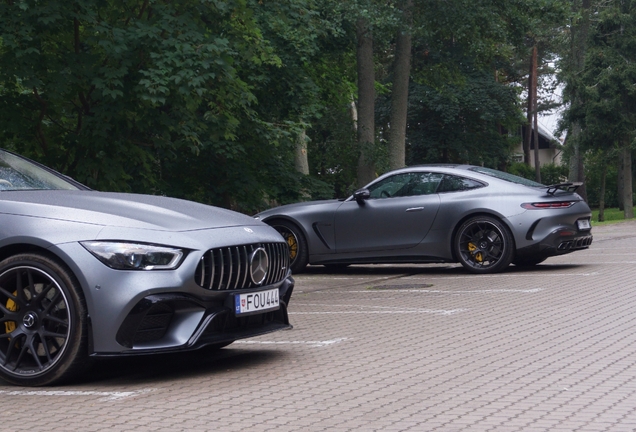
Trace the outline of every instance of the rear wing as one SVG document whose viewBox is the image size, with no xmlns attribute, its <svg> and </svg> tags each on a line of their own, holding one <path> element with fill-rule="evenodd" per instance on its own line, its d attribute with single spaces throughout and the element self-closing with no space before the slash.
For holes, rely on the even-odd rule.
<svg viewBox="0 0 636 432">
<path fill-rule="evenodd" d="M 574 192 L 584 183 L 580 182 L 563 182 L 565 183 L 553 184 L 555 185 L 544 186 L 547 188 L 547 192 L 549 195 L 553 195 L 560 189 L 565 190 L 569 192 Z"/>
</svg>

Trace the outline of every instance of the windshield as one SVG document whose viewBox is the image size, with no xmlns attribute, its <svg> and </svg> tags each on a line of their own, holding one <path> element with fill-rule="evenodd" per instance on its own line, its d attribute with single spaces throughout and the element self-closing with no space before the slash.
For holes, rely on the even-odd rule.
<svg viewBox="0 0 636 432">
<path fill-rule="evenodd" d="M 0 150 L 0 191 L 27 190 L 57 190 L 61 189 L 70 190 L 78 190 L 79 188 L 70 182 L 55 174 L 25 159 L 2 150 Z"/>
<path fill-rule="evenodd" d="M 532 187 L 546 187 L 539 183 L 522 177 L 496 170 L 488 168 L 482 167 L 473 167 L 469 169 L 474 171 L 491 176 L 496 178 L 514 183 Z"/>
</svg>

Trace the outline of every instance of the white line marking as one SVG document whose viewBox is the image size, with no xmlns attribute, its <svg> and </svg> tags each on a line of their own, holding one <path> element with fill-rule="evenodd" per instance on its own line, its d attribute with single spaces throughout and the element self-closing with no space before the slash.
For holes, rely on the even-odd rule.
<svg viewBox="0 0 636 432">
<path fill-rule="evenodd" d="M 139 391 L 115 392 L 87 391 L 61 391 L 53 390 L 49 391 L 43 390 L 22 390 L 0 391 L 0 395 L 19 396 L 99 396 L 101 397 L 100 401 L 113 401 L 125 399 L 152 391 L 154 389 L 147 389 Z"/>
<path fill-rule="evenodd" d="M 460 312 L 466 311 L 469 309 L 443 310 L 434 310 L 415 308 L 394 307 L 388 306 L 372 306 L 358 305 L 354 306 L 346 304 L 330 304 L 308 303 L 295 303 L 295 306 L 326 307 L 337 307 L 353 309 L 358 309 L 356 310 L 341 312 L 324 312 L 325 314 L 346 313 L 354 313 L 363 314 L 367 313 L 371 314 L 376 313 L 396 313 L 400 314 L 417 313 L 432 313 L 446 315 L 451 315 Z M 323 314 L 323 312 L 290 312 L 290 314 Z M 363 311 L 363 309 L 376 309 L 376 311 Z M 382 311 L 378 311 L 378 309 L 383 309 Z"/>
<path fill-rule="evenodd" d="M 444 290 L 404 289 L 395 288 L 397 289 L 374 289 L 362 290 L 340 291 L 327 291 L 323 290 L 319 291 L 314 291 L 314 293 L 331 293 L 335 294 L 356 293 L 366 293 L 370 294 L 387 293 L 395 294 L 396 292 L 413 293 L 432 293 L 455 294 L 466 294 L 475 293 L 479 294 L 484 293 L 536 293 L 541 291 L 544 289 L 539 288 L 523 290 L 507 289 L 479 290 L 462 291 Z M 299 303 L 295 303 L 295 305 L 299 305 Z"/>
<path fill-rule="evenodd" d="M 351 311 L 329 312 L 290 312 L 289 315 L 323 315 L 346 314 L 418 314 L 422 313 L 427 314 L 452 315 L 458 313 L 468 311 L 469 309 L 441 310 L 436 310 L 419 309 L 415 310 L 398 310 L 376 311 Z"/>
<path fill-rule="evenodd" d="M 634 255 L 633 251 L 632 253 L 604 253 L 601 255 L 605 257 L 608 256 L 632 256 Z M 632 248 L 631 250 L 632 250 L 636 249 L 636 248 Z"/>
<path fill-rule="evenodd" d="M 481 290 L 465 290 L 461 291 L 445 290 L 431 290 L 409 289 L 408 290 L 402 289 L 372 289 L 365 291 L 347 291 L 350 292 L 362 293 L 364 292 L 368 293 L 389 292 L 396 293 L 394 292 L 423 293 L 444 293 L 453 294 L 462 293 L 460 294 L 469 293 L 536 293 L 544 290 L 540 288 L 536 288 L 534 289 L 521 290 L 511 289 L 503 289 Z"/>
<path fill-rule="evenodd" d="M 336 338 L 336 339 L 324 341 L 263 341 L 243 340 L 235 341 L 234 344 L 249 344 L 272 345 L 295 344 L 299 344 L 308 345 L 314 347 L 320 347 L 327 346 L 339 343 L 348 339 L 349 338 Z"/>
<path fill-rule="evenodd" d="M 600 274 L 599 272 L 583 273 L 548 273 L 530 272 L 532 273 L 515 274 L 505 273 L 507 274 L 484 275 L 449 276 L 439 276 L 435 277 L 423 275 L 415 275 L 404 278 L 403 280 L 416 279 L 470 279 L 493 278 L 526 278 L 534 276 L 537 277 L 572 276 L 596 276 Z M 598 264 L 600 263 L 595 261 L 594 264 Z"/>
<path fill-rule="evenodd" d="M 585 250 L 585 252 L 594 252 L 600 250 L 631 250 L 635 248 L 633 247 L 617 247 L 613 248 L 595 247 L 592 249 Z M 552 257 L 552 258 L 556 258 L 559 256 L 554 256 L 556 257 Z M 578 251 L 581 252 L 583 251 Z"/>
</svg>

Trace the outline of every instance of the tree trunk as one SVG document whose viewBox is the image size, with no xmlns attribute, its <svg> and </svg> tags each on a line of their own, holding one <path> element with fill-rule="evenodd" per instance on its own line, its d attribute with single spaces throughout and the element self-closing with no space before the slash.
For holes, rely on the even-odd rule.
<svg viewBox="0 0 636 432">
<path fill-rule="evenodd" d="M 570 145 L 572 150 L 572 155 L 569 160 L 569 172 L 568 179 L 572 182 L 579 182 L 583 183 L 582 186 L 577 189 L 577 193 L 587 202 L 587 197 L 585 181 L 584 160 L 584 156 L 580 150 L 579 142 L 582 133 L 580 125 L 578 123 L 574 123 L 568 131 L 568 145 Z"/>
<path fill-rule="evenodd" d="M 535 180 L 539 183 L 541 183 L 541 168 L 539 156 L 539 144 L 538 121 L 538 114 L 535 110 L 534 117 L 534 154 L 535 176 Z"/>
<path fill-rule="evenodd" d="M 356 24 L 357 48 L 358 102 L 358 144 L 360 152 L 357 170 L 357 181 L 359 188 L 364 186 L 375 178 L 375 166 L 373 158 L 373 153 L 375 142 L 375 125 L 374 118 L 375 84 L 373 50 L 373 38 L 367 20 L 360 18 Z"/>
<path fill-rule="evenodd" d="M 621 148 L 618 153 L 618 162 L 617 167 L 618 165 L 617 176 L 617 193 L 619 208 L 620 211 L 624 211 L 624 183 L 625 185 L 624 178 L 624 163 L 623 161 L 624 153 Z"/>
<path fill-rule="evenodd" d="M 354 96 L 351 92 L 350 99 L 350 113 L 352 120 L 353 130 L 357 132 L 358 128 L 358 114 Z"/>
<path fill-rule="evenodd" d="M 295 169 L 302 174 L 309 175 L 308 161 L 307 148 L 307 139 L 306 132 L 303 130 L 299 135 L 297 139 L 295 148 L 294 159 Z"/>
<path fill-rule="evenodd" d="M 629 139 L 624 147 L 623 154 L 623 178 L 624 182 L 623 191 L 623 195 L 624 215 L 625 219 L 630 219 L 634 218 L 633 188 L 632 177 L 632 152 L 629 143 Z"/>
<path fill-rule="evenodd" d="M 536 42 L 533 47 L 530 63 L 530 67 L 528 80 L 527 111 L 527 126 L 523 142 L 524 162 L 525 164 L 530 165 L 530 152 L 532 136 L 533 112 L 535 105 L 533 97 L 536 93 L 534 86 L 536 76 L 536 67 L 535 63 L 536 57 L 535 58 Z"/>
<path fill-rule="evenodd" d="M 607 165 L 604 160 L 601 174 L 600 194 L 599 199 L 599 206 L 598 221 L 602 223 L 605 219 L 604 215 L 605 205 L 606 180 L 607 174 Z"/>
<path fill-rule="evenodd" d="M 405 19 L 405 24 L 403 29 L 398 30 L 396 45 L 394 65 L 393 84 L 393 89 L 391 97 L 391 104 L 389 138 L 389 165 L 391 169 L 397 169 L 405 166 L 405 141 L 408 107 L 408 95 L 411 59 L 411 39 L 410 28 L 412 21 L 412 0 L 405 0 L 403 11 Z"/>
<path fill-rule="evenodd" d="M 537 86 L 538 64 L 538 50 L 536 41 L 532 52 L 532 62 L 533 68 L 531 89 L 533 93 L 532 98 L 533 103 L 532 112 L 534 127 L 534 153 L 535 175 L 535 180 L 541 184 L 541 177 L 539 155 L 539 140 L 538 117 L 538 103 Z"/>
<path fill-rule="evenodd" d="M 587 41 L 589 30 L 590 20 L 589 15 L 591 0 L 582 0 L 580 4 L 573 2 L 574 8 L 573 13 L 580 13 L 581 17 L 571 31 L 571 40 L 570 55 L 572 60 L 570 73 L 578 75 L 583 71 L 585 64 L 585 57 L 587 49 Z M 585 182 L 584 167 L 583 160 L 584 156 L 580 149 L 580 144 L 581 126 L 576 120 L 570 129 L 572 135 L 572 139 L 568 139 L 572 146 L 572 155 L 569 162 L 570 171 L 569 176 L 570 181 Z M 583 103 L 576 89 L 572 99 L 572 105 L 579 106 Z M 587 201 L 586 187 L 584 185 L 576 191 Z"/>
</svg>

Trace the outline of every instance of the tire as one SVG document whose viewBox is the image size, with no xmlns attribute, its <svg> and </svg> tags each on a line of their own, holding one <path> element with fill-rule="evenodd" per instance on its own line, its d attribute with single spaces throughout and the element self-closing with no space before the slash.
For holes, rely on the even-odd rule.
<svg viewBox="0 0 636 432">
<path fill-rule="evenodd" d="M 288 244 L 290 253 L 290 267 L 293 273 L 300 273 L 304 270 L 308 263 L 308 246 L 304 235 L 300 229 L 294 224 L 290 222 L 282 220 L 277 220 L 270 223 L 270 225 L 280 233 Z"/>
<path fill-rule="evenodd" d="M 545 261 L 548 258 L 515 258 L 512 262 L 515 266 L 522 267 L 530 267 L 535 266 Z"/>
<path fill-rule="evenodd" d="M 85 303 L 79 283 L 66 267 L 46 256 L 36 253 L 26 253 L 10 257 L 0 262 L 0 377 L 10 383 L 22 386 L 44 386 L 65 381 L 75 376 L 88 365 L 87 328 L 87 315 Z"/>
<path fill-rule="evenodd" d="M 464 222 L 457 231 L 454 241 L 454 251 L 457 259 L 468 272 L 479 274 L 485 274 L 498 272 L 508 267 L 514 254 L 514 246 L 512 237 L 507 227 L 499 220 L 490 216 L 475 216 Z"/>
</svg>

